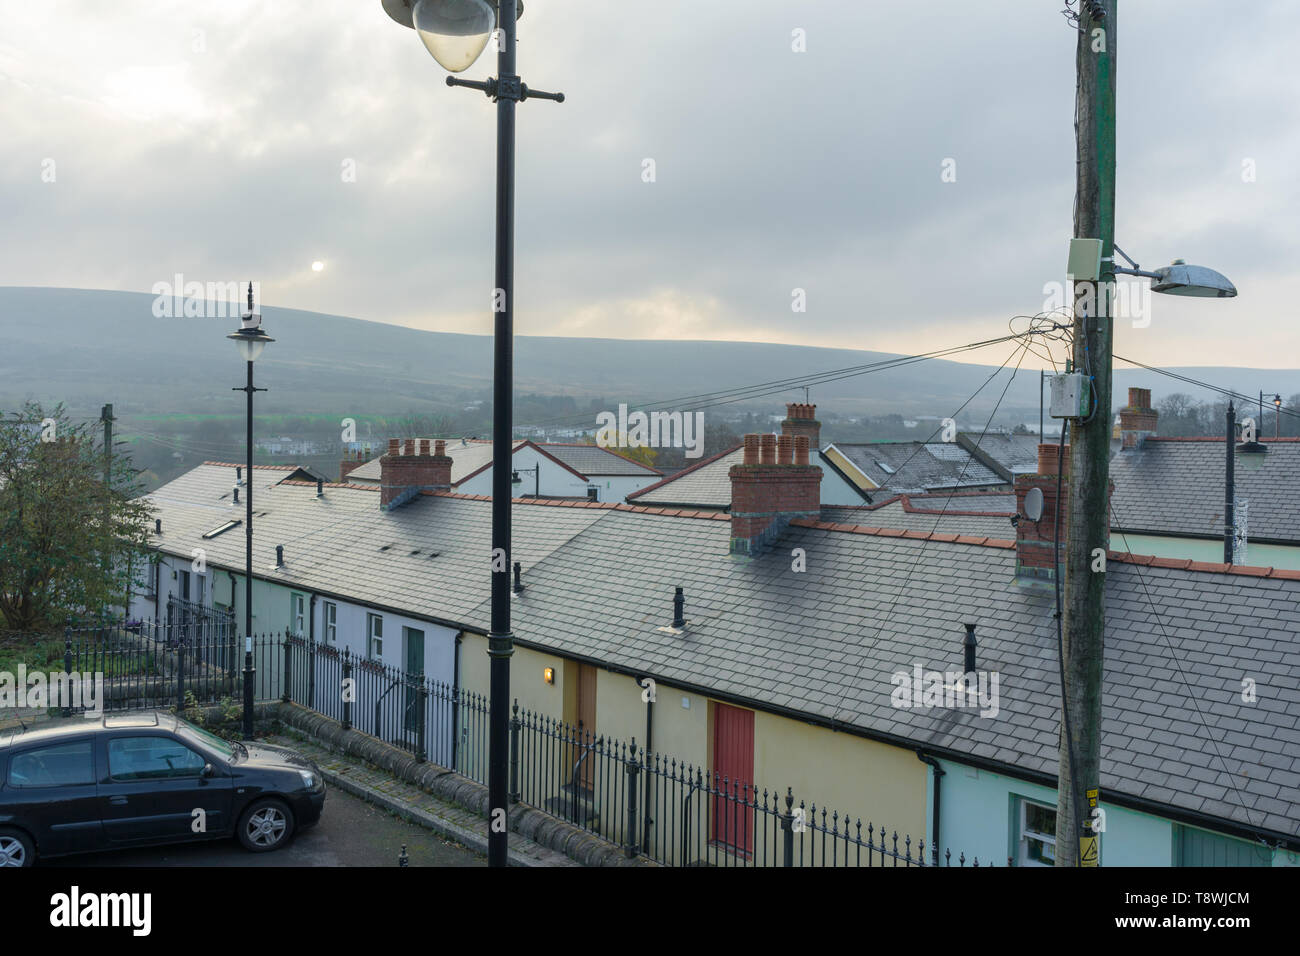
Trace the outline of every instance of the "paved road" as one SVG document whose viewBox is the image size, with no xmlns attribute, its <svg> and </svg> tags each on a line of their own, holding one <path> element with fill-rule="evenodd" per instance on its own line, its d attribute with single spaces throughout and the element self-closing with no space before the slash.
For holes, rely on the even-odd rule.
<svg viewBox="0 0 1300 956">
<path fill-rule="evenodd" d="M 323 867 L 358 866 L 396 866 L 401 844 L 406 843 L 410 866 L 462 867 L 485 866 L 487 859 L 469 849 L 447 841 L 430 830 L 409 823 L 337 789 L 330 789 L 320 823 L 298 835 L 286 849 L 266 854 L 254 854 L 243 850 L 233 838 L 214 842 L 121 851 L 64 858 L 47 863 L 51 867 L 122 866 L 300 866 Z"/>
</svg>

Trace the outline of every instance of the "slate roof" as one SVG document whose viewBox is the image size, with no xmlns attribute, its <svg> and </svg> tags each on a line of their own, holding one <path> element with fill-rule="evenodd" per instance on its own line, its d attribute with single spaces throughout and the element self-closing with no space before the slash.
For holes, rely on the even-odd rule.
<svg viewBox="0 0 1300 956">
<path fill-rule="evenodd" d="M 870 527 L 943 532 L 999 538 L 1014 538 L 1015 530 L 1009 519 L 1015 512 L 1015 494 L 954 492 L 950 494 L 918 495 L 896 495 L 867 506 L 821 506 L 821 516 L 824 521 Z"/>
<path fill-rule="evenodd" d="M 623 504 L 515 502 L 515 555 L 524 565 L 525 592 L 513 596 L 513 628 L 521 643 L 595 661 L 685 688 L 841 727 L 952 758 L 985 761 L 1050 783 L 1056 774 L 1058 737 L 1056 639 L 1052 592 L 1015 583 L 1012 541 L 796 520 L 765 555 L 742 561 L 728 556 L 730 521 L 715 511 L 689 515 Z M 1111 799 L 1148 809 L 1170 807 L 1300 842 L 1300 572 L 1242 568 L 1112 554 L 1107 577 L 1102 787 Z M 266 580 L 338 594 L 483 632 L 491 622 L 485 559 L 490 538 L 490 501 L 484 497 L 425 493 L 393 512 L 380 512 L 375 490 L 331 484 L 319 500 L 312 484 L 279 484 L 262 493 L 254 568 Z M 1000 712 L 994 718 L 959 709 L 903 709 L 890 705 L 895 671 L 961 669 L 964 622 L 978 624 L 978 669 L 999 673 Z M 187 558 L 202 545 L 210 565 L 241 569 L 244 537 L 236 531 L 202 542 L 217 512 L 232 515 L 241 510 L 179 494 L 153 496 L 163 515 L 162 549 Z M 687 626 L 681 634 L 665 634 L 675 586 L 685 588 Z M 807 572 L 793 572 L 789 555 L 794 547 L 806 550 Z M 1242 703 L 1242 678 L 1255 680 L 1258 702 Z M 274 571 L 274 545 L 286 544 L 286 567 Z"/>
<path fill-rule="evenodd" d="M 493 456 L 493 446 L 491 440 L 468 439 L 464 445 L 461 439 L 447 439 L 446 454 L 452 458 L 452 471 L 451 475 L 453 487 L 491 464 Z M 381 479 L 381 458 L 377 457 L 348 473 L 348 483 L 373 483 L 377 485 Z M 515 440 L 512 450 L 517 451 L 525 442 L 521 440 Z"/>
<path fill-rule="evenodd" d="M 609 450 L 593 445 L 558 443 L 536 443 L 517 439 L 513 446 L 514 453 L 526 445 L 534 447 L 576 472 L 582 477 L 643 476 L 658 476 L 662 473 Z M 493 446 L 490 440 L 471 439 L 462 445 L 462 439 L 447 439 L 446 454 L 452 458 L 452 485 L 457 485 L 492 464 Z M 381 469 L 378 457 L 350 472 L 348 482 L 379 482 Z"/>
<path fill-rule="evenodd" d="M 962 432 L 957 435 L 958 443 L 972 451 L 980 461 L 1007 481 L 1013 481 L 1016 475 L 1037 473 L 1037 455 L 1038 445 L 1043 439 L 1036 435 L 1019 435 L 1007 433 L 987 433 L 983 434 Z"/>
<path fill-rule="evenodd" d="M 743 444 L 705 459 L 652 485 L 627 495 L 627 502 L 648 505 L 669 505 L 716 508 L 723 509 L 731 505 L 731 484 L 729 474 L 731 466 L 743 462 Z"/>
<path fill-rule="evenodd" d="M 586 477 L 637 476 L 662 476 L 662 472 L 627 458 L 611 450 L 594 445 L 567 443 L 537 443 L 537 447 Z"/>
<path fill-rule="evenodd" d="M 1132 533 L 1147 532 L 1157 534 L 1221 537 L 1223 532 L 1225 456 L 1223 439 L 1148 438 L 1137 449 L 1121 450 L 1112 457 L 1110 469 L 1115 486 L 1112 498 L 1112 527 Z M 1300 545 L 1300 440 L 1261 439 L 1268 449 L 1259 471 L 1247 471 L 1239 462 L 1234 469 L 1237 497 L 1248 501 L 1248 540 Z"/>
<path fill-rule="evenodd" d="M 1006 484 L 1003 478 L 980 462 L 967 450 L 955 442 L 884 442 L 851 444 L 836 442 L 833 447 L 839 451 L 881 489 L 893 492 L 928 492 L 942 489 L 993 486 Z"/>
</svg>

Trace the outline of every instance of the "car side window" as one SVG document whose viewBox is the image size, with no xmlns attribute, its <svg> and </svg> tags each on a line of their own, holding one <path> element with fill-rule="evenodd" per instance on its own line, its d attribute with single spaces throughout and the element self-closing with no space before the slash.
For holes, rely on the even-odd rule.
<svg viewBox="0 0 1300 956">
<path fill-rule="evenodd" d="M 8 782 L 10 786 L 27 788 L 67 786 L 93 784 L 94 780 L 91 740 L 63 743 L 34 749 L 14 754 L 10 760 Z"/>
<path fill-rule="evenodd" d="M 167 737 L 135 736 L 108 740 L 108 753 L 110 776 L 115 781 L 151 780 L 200 776 L 207 760 L 179 742 Z"/>
</svg>

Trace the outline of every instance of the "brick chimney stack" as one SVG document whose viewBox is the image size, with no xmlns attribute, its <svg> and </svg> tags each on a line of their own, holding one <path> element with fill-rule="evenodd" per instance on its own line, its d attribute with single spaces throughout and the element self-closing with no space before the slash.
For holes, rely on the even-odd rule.
<svg viewBox="0 0 1300 956">
<path fill-rule="evenodd" d="M 782 434 L 793 437 L 802 435 L 808 438 L 810 450 L 814 452 L 820 450 L 820 422 L 815 418 L 816 404 L 787 403 L 787 417 L 782 423 Z"/>
<path fill-rule="evenodd" d="M 1121 449 L 1131 449 L 1138 448 L 1145 438 L 1156 435 L 1157 431 L 1158 412 L 1151 407 L 1151 389 L 1130 387 L 1128 391 L 1128 405 L 1121 410 L 1120 417 Z"/>
<path fill-rule="evenodd" d="M 450 488 L 452 459 L 445 454 L 445 441 L 437 440 L 431 453 L 429 439 L 389 439 L 388 453 L 381 457 L 381 510 L 392 510 L 401 506 L 423 490 L 445 490 Z"/>
<path fill-rule="evenodd" d="M 340 463 L 340 482 L 346 482 L 349 474 L 357 468 L 366 463 L 371 449 L 367 446 L 363 449 L 358 449 L 354 452 L 346 451 Z"/>
<path fill-rule="evenodd" d="M 732 466 L 729 472 L 732 488 L 730 553 L 753 557 L 762 552 L 785 528 L 793 517 L 818 518 L 820 511 L 820 488 L 822 468 L 808 464 L 810 443 L 807 435 L 765 435 L 749 434 L 744 437 L 744 463 Z"/>
<path fill-rule="evenodd" d="M 1059 500 L 1057 470 L 1060 445 L 1053 443 L 1038 445 L 1038 474 L 1020 474 L 1015 478 L 1016 512 L 1019 517 L 1016 526 L 1016 577 L 1023 579 L 1039 579 L 1050 582 L 1055 578 L 1057 569 L 1054 559 L 1054 540 L 1057 524 L 1056 516 L 1059 510 L 1059 555 L 1062 568 L 1065 560 L 1069 521 L 1068 504 L 1069 500 L 1070 446 L 1066 444 L 1062 461 Z M 1031 488 L 1038 488 L 1043 493 L 1043 507 L 1040 519 L 1034 523 L 1025 516 L 1025 498 Z"/>
</svg>

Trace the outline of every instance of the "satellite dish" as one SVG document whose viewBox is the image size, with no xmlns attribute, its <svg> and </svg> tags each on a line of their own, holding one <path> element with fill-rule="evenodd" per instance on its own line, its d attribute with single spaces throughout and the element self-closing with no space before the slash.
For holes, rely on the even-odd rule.
<svg viewBox="0 0 1300 956">
<path fill-rule="evenodd" d="M 1041 489 L 1036 487 L 1029 489 L 1025 496 L 1023 505 L 1026 517 L 1031 521 L 1038 522 L 1042 517 L 1044 502 L 1044 497 Z"/>
</svg>

